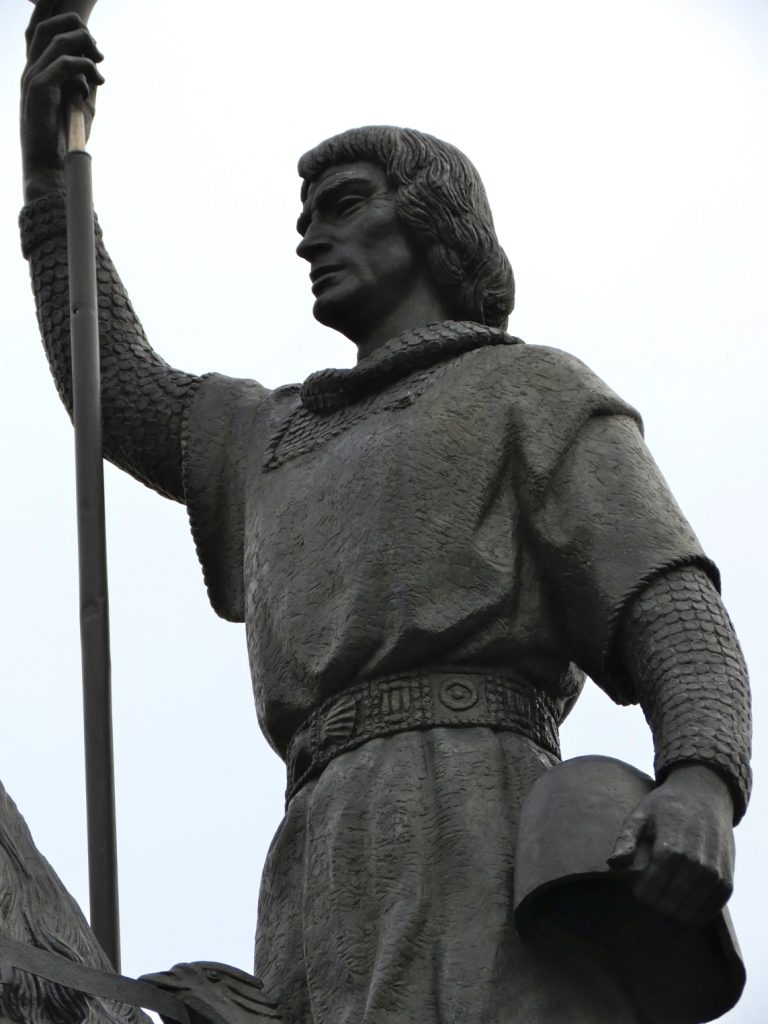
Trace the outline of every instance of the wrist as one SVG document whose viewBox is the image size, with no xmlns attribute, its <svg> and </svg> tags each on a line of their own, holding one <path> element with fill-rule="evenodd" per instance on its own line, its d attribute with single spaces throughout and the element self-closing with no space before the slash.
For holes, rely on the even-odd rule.
<svg viewBox="0 0 768 1024">
<path fill-rule="evenodd" d="M 723 775 L 718 769 L 702 763 L 692 762 L 679 762 L 671 767 L 662 784 L 672 789 L 683 788 L 687 793 L 698 792 L 712 802 L 721 803 L 733 813 L 734 805 L 730 787 Z"/>
<path fill-rule="evenodd" d="M 58 192 L 63 192 L 65 187 L 65 180 L 63 170 L 42 170 L 24 171 L 23 184 L 24 202 L 29 203 L 45 195 Z"/>
</svg>

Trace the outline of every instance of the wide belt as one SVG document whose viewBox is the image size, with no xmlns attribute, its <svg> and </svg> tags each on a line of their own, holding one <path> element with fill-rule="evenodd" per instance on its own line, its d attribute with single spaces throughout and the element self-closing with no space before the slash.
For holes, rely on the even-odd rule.
<svg viewBox="0 0 768 1024">
<path fill-rule="evenodd" d="M 557 709 L 554 700 L 522 679 L 498 673 L 475 672 L 461 669 L 381 677 L 363 683 L 329 699 L 312 712 L 290 741 L 287 752 L 287 803 L 309 779 L 320 774 L 332 759 L 372 739 L 411 730 L 443 726 L 459 727 L 484 726 L 496 730 L 512 731 L 531 740 L 556 757 L 560 757 Z"/>
</svg>

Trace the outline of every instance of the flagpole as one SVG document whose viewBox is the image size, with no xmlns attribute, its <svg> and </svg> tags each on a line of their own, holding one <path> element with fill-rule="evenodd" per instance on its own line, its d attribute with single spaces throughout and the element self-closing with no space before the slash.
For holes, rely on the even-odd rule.
<svg viewBox="0 0 768 1024">
<path fill-rule="evenodd" d="M 85 151 L 86 135 L 82 93 L 75 95 L 69 108 L 65 169 L 72 360 L 80 598 L 80 621 L 83 691 L 90 909 L 90 923 L 93 931 L 116 971 L 120 970 L 119 918 L 111 698 L 111 681 L 102 442 L 101 398 L 95 244 L 90 155 Z"/>
</svg>

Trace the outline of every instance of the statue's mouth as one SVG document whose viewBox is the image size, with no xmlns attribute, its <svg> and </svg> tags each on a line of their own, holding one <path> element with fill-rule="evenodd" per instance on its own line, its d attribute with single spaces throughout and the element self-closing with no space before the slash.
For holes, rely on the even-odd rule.
<svg viewBox="0 0 768 1024">
<path fill-rule="evenodd" d="M 309 276 L 312 283 L 312 288 L 313 294 L 318 295 L 326 287 L 331 283 L 331 278 L 343 270 L 342 266 L 338 264 L 328 264 L 312 269 Z"/>
</svg>

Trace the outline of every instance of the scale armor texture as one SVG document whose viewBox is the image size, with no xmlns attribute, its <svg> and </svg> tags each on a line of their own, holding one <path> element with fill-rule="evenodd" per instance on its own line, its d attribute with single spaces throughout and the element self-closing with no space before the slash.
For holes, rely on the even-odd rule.
<svg viewBox="0 0 768 1024">
<path fill-rule="evenodd" d="M 731 786 L 736 822 L 744 815 L 751 789 L 750 754 L 751 720 L 748 675 L 743 655 L 724 605 L 712 583 L 700 569 L 687 567 L 666 572 L 649 585 L 629 607 L 619 643 L 624 664 L 632 667 L 637 697 L 654 736 L 656 778 L 662 780 L 672 767 L 683 762 L 698 762 L 717 768 Z"/>
<path fill-rule="evenodd" d="M 654 735 L 657 777 L 662 778 L 675 764 L 694 761 L 715 767 L 727 778 L 733 795 L 736 821 L 743 815 L 750 792 L 749 747 L 751 725 L 747 672 L 738 642 L 719 596 L 703 572 L 691 567 L 671 570 L 656 579 L 635 599 L 625 616 L 618 647 L 622 663 L 631 668 L 638 697 Z M 151 348 L 106 250 L 97 224 L 97 271 L 102 358 L 104 449 L 108 459 L 163 495 L 183 503 L 182 464 L 182 422 L 199 378 L 171 368 Z M 21 213 L 22 248 L 30 266 L 40 328 L 57 389 L 71 416 L 72 411 L 66 223 L 63 194 L 55 193 L 28 204 Z"/>
<path fill-rule="evenodd" d="M 103 441 L 105 457 L 166 497 L 182 502 L 181 442 L 184 411 L 199 378 L 172 368 L 151 349 L 123 285 L 107 253 L 96 224 L 97 274 L 103 405 Z M 63 194 L 55 193 L 28 204 L 21 213 L 22 250 L 29 260 L 39 323 L 50 367 L 60 396 L 71 417 L 72 405 L 66 220 Z"/>
</svg>

